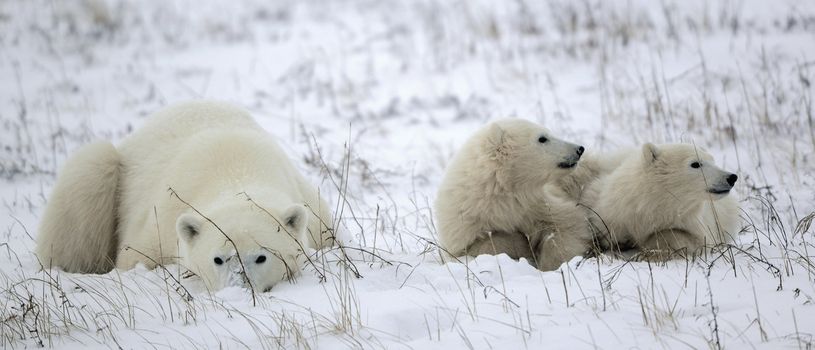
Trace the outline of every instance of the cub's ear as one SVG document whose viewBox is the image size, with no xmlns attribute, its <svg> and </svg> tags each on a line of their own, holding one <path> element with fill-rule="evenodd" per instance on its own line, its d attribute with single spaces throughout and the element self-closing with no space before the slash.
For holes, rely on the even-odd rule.
<svg viewBox="0 0 815 350">
<path fill-rule="evenodd" d="M 308 221 L 307 212 L 304 206 L 299 204 L 295 204 L 290 207 L 284 212 L 283 217 L 283 223 L 286 227 L 287 230 L 291 233 L 296 233 L 298 234 L 304 232 Z"/>
<path fill-rule="evenodd" d="M 189 244 L 191 243 L 200 235 L 202 223 L 201 219 L 195 215 L 191 214 L 183 214 L 178 217 L 176 224 L 176 229 L 178 237 Z"/>
<path fill-rule="evenodd" d="M 649 164 L 653 162 L 657 159 L 659 155 L 659 151 L 655 145 L 651 143 L 647 143 L 642 146 L 643 161 L 644 160 L 646 164 Z"/>
<path fill-rule="evenodd" d="M 508 150 L 509 146 L 507 143 L 507 134 L 505 130 L 496 123 L 492 123 L 488 128 L 485 141 L 480 146 L 483 153 L 493 160 L 500 162 L 505 161 L 509 156 L 510 151 Z"/>
<path fill-rule="evenodd" d="M 499 146 L 505 143 L 505 130 L 496 123 L 492 123 L 488 131 L 488 139 L 490 144 L 494 146 Z"/>
</svg>

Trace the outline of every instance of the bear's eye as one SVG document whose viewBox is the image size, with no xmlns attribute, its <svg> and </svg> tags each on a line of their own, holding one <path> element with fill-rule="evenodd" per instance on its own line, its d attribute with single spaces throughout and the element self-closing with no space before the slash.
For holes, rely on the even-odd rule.
<svg viewBox="0 0 815 350">
<path fill-rule="evenodd" d="M 225 262 L 219 257 L 215 257 L 214 259 L 214 263 L 217 265 L 221 265 Z"/>
<path fill-rule="evenodd" d="M 540 136 L 538 139 L 539 144 L 540 143 L 544 143 L 548 141 L 548 138 L 544 136 Z"/>
<path fill-rule="evenodd" d="M 265 255 L 261 255 L 257 257 L 255 263 L 260 264 L 264 263 L 266 261 L 266 257 Z"/>
<path fill-rule="evenodd" d="M 701 163 L 697 162 L 693 162 L 692 164 L 691 162 L 691 167 L 694 168 L 699 168 L 701 167 Z"/>
</svg>

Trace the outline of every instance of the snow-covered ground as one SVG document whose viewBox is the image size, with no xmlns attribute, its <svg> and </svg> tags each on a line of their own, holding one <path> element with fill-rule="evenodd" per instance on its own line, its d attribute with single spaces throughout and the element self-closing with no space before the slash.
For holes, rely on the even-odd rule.
<svg viewBox="0 0 815 350">
<path fill-rule="evenodd" d="M 815 3 L 800 1 L 724 0 L 541 1 L 335 0 L 225 2 L 88 0 L 84 1 L 0 1 L 0 343 L 3 347 L 116 348 L 502 348 L 812 348 L 815 341 L 815 227 L 810 227 L 815 209 L 815 122 L 812 85 L 815 81 Z M 32 253 L 39 219 L 61 162 L 78 146 L 96 139 L 120 140 L 141 125 L 147 115 L 165 105 L 196 98 L 224 99 L 249 109 L 270 132 L 278 136 L 301 170 L 335 202 L 347 248 L 324 251 L 299 277 L 253 299 L 250 290 L 232 288 L 210 293 L 178 266 L 152 270 L 115 271 L 101 276 L 41 271 Z M 743 232 L 736 243 L 695 260 L 657 264 L 606 258 L 576 259 L 551 273 L 499 255 L 442 264 L 436 246 L 431 206 L 445 165 L 462 141 L 486 121 L 514 115 L 539 122 L 566 138 L 598 151 L 653 142 L 693 142 L 712 151 L 720 165 L 739 174 L 736 194 L 742 204 Z"/>
</svg>

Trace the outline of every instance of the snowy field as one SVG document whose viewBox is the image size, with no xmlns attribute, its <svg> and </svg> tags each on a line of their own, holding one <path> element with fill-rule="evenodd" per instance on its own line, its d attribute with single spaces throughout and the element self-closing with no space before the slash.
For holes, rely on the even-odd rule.
<svg viewBox="0 0 815 350">
<path fill-rule="evenodd" d="M 237 2 L 88 0 L 84 1 L 0 1 L 0 346 L 15 348 L 326 348 L 448 349 L 595 348 L 660 348 L 811 349 L 815 341 L 815 226 L 815 122 L 812 85 L 815 81 L 815 3 L 808 1 L 598 0 L 484 1 L 267 1 Z M 298 278 L 257 295 L 238 287 L 209 293 L 179 266 L 85 275 L 40 270 L 33 252 L 38 223 L 60 165 L 80 145 L 99 139 L 120 140 L 140 126 L 148 114 L 168 104 L 199 98 L 226 100 L 247 108 L 286 148 L 299 168 L 332 199 L 344 247 L 319 252 Z M 574 259 L 556 271 L 546 273 L 502 255 L 442 263 L 431 209 L 445 165 L 466 137 L 487 121 L 514 115 L 540 122 L 568 141 L 580 142 L 592 151 L 607 151 L 647 142 L 692 142 L 708 149 L 722 167 L 740 175 L 734 194 L 742 205 L 743 230 L 736 242 L 696 259 L 658 264 L 607 258 Z"/>
</svg>

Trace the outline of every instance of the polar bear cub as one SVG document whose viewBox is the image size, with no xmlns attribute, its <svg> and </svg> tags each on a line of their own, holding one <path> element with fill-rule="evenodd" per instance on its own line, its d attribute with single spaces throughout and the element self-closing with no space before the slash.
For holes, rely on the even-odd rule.
<svg viewBox="0 0 815 350">
<path fill-rule="evenodd" d="M 451 255 L 476 255 L 484 253 L 506 253 L 514 258 L 524 257 L 531 261 L 539 260 L 538 246 L 544 233 L 550 243 L 545 247 L 577 247 L 580 251 L 569 249 L 542 254 L 550 255 L 558 262 L 583 253 L 587 236 L 576 237 L 584 231 L 572 228 L 575 222 L 585 221 L 585 217 L 574 205 L 564 204 L 569 208 L 552 208 L 549 203 L 563 203 L 549 198 L 543 187 L 573 170 L 584 151 L 584 147 L 555 138 L 547 129 L 526 120 L 510 118 L 493 122 L 476 132 L 461 148 L 448 165 L 439 189 L 435 205 L 440 246 Z M 560 240 L 577 241 L 570 244 Z M 554 261 L 545 267 L 552 268 Z M 568 223 L 561 228 L 560 222 Z M 565 213 L 573 214 L 566 218 Z"/>
<path fill-rule="evenodd" d="M 140 262 L 151 268 L 159 264 L 180 263 L 201 277 L 209 288 L 218 289 L 228 285 L 251 286 L 257 290 L 265 290 L 298 270 L 295 257 L 304 247 L 319 248 L 333 244 L 332 221 L 328 206 L 315 189 L 297 170 L 272 136 L 265 132 L 245 111 L 224 103 L 203 101 L 173 106 L 158 112 L 149 119 L 141 129 L 126 139 L 117 148 L 89 145 L 67 162 L 54 189 L 38 234 L 37 255 L 45 266 L 58 266 L 72 272 L 102 273 L 110 270 L 113 259 L 117 268 L 130 269 Z M 90 161 L 94 155 L 103 155 L 102 161 Z M 102 198 L 106 207 L 97 209 Z M 109 175 L 98 175 L 102 169 Z"/>
<path fill-rule="evenodd" d="M 588 185 L 582 200 L 594 211 L 588 214 L 592 221 L 593 227 L 599 231 L 602 240 L 614 248 L 621 246 L 632 246 L 659 259 L 668 258 L 679 250 L 691 253 L 702 247 L 731 241 L 733 235 L 738 233 L 739 208 L 735 199 L 728 195 L 738 179 L 737 175 L 723 170 L 716 166 L 710 154 L 690 144 L 672 144 L 656 145 L 648 143 L 642 146 L 641 151 L 630 152 L 613 171 L 600 177 Z"/>
</svg>

